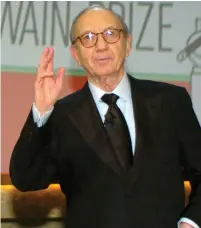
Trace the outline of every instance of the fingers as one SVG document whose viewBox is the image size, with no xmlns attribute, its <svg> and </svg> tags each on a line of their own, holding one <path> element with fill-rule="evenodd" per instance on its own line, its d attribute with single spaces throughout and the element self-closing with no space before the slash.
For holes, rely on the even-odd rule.
<svg viewBox="0 0 201 228">
<path fill-rule="evenodd" d="M 57 87 L 61 88 L 63 84 L 64 75 L 65 73 L 65 69 L 66 68 L 62 67 L 58 69 L 57 74 L 55 81 L 55 82 L 57 86 Z"/>
<path fill-rule="evenodd" d="M 63 84 L 63 81 L 65 73 L 65 68 L 63 67 L 58 69 L 56 78 L 54 79 L 55 83 L 59 89 L 60 88 L 61 88 Z M 44 80 L 42 79 L 48 78 L 52 78 L 53 74 L 52 72 L 47 72 L 42 75 L 44 76 L 39 77 L 37 81 L 36 79 L 36 84 L 40 83 Z"/>
<path fill-rule="evenodd" d="M 41 73 L 40 71 L 38 75 L 37 73 L 37 76 L 36 81 L 39 82 L 42 80 L 44 80 L 44 78 L 49 78 L 47 77 L 52 78 L 53 78 L 54 75 L 53 72 L 45 72 L 47 71 Z"/>
<path fill-rule="evenodd" d="M 40 63 L 38 69 L 37 80 L 35 81 L 39 82 L 45 78 L 50 77 L 50 78 L 54 76 L 53 62 L 54 54 L 54 49 L 52 48 L 45 48 L 40 58 Z M 55 80 L 55 84 L 56 83 L 58 87 L 61 87 L 63 83 L 63 80 L 65 72 L 65 68 L 63 67 L 57 71 L 57 76 Z"/>
<path fill-rule="evenodd" d="M 40 58 L 40 62 L 38 68 L 37 80 L 39 80 L 44 77 L 49 76 L 53 76 L 53 65 L 54 49 L 52 48 L 44 48 L 44 49 Z"/>
<path fill-rule="evenodd" d="M 43 65 L 41 64 L 45 61 L 44 60 L 47 56 L 49 52 L 49 48 L 44 48 L 44 49 L 40 57 L 40 64 Z"/>
<path fill-rule="evenodd" d="M 52 48 L 45 48 L 43 51 L 42 56 L 41 54 L 40 60 L 39 67 L 43 69 L 44 70 L 48 70 L 48 72 L 53 71 L 53 65 L 54 49 Z M 48 64 L 50 63 L 50 65 Z M 49 65 L 49 68 L 48 66 Z"/>
<path fill-rule="evenodd" d="M 47 58 L 47 67 L 46 71 L 49 73 L 54 71 L 53 67 L 54 53 L 54 49 L 52 48 L 50 48 L 49 51 Z"/>
</svg>

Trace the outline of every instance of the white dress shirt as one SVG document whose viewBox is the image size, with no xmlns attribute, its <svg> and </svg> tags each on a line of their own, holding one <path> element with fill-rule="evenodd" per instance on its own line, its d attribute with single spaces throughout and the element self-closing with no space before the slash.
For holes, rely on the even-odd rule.
<svg viewBox="0 0 201 228">
<path fill-rule="evenodd" d="M 130 134 L 132 146 L 133 154 L 135 150 L 135 144 L 136 134 L 135 123 L 134 119 L 133 104 L 131 94 L 131 90 L 129 80 L 127 75 L 125 74 L 122 79 L 117 86 L 111 93 L 113 93 L 119 96 L 119 99 L 117 100 L 117 104 L 124 116 L 127 123 Z M 99 112 L 102 120 L 104 122 L 106 113 L 108 108 L 108 105 L 101 100 L 101 98 L 106 92 L 97 87 L 93 84 L 90 82 L 88 82 L 90 91 L 91 91 L 94 101 Z M 34 121 L 37 125 L 39 127 L 43 126 L 47 121 L 52 112 L 54 107 L 50 110 L 45 113 L 44 113 L 41 117 L 39 112 L 35 106 L 35 104 L 33 104 L 32 110 Z M 194 228 L 198 228 L 200 227 L 191 220 L 187 218 L 181 218 L 178 223 L 178 228 L 180 227 L 180 223 L 183 222 L 187 223 L 193 227 Z"/>
<path fill-rule="evenodd" d="M 131 139 L 133 154 L 135 150 L 135 141 L 136 137 L 135 132 L 135 125 L 133 107 L 130 85 L 127 75 L 125 75 L 115 89 L 111 92 L 109 93 L 113 93 L 119 96 L 119 98 L 117 101 L 117 105 L 120 109 L 123 114 L 128 126 L 129 131 Z M 108 105 L 100 99 L 106 92 L 97 87 L 91 83 L 89 81 L 89 88 L 91 92 L 97 108 L 100 114 L 103 123 L 105 119 L 105 115 L 108 109 Z"/>
</svg>

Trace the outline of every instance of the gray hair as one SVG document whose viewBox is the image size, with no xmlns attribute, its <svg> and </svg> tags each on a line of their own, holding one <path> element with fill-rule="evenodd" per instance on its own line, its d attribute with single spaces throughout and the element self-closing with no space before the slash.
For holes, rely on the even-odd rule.
<svg viewBox="0 0 201 228">
<path fill-rule="evenodd" d="M 73 28 L 78 19 L 85 13 L 91 10 L 105 10 L 109 11 L 115 15 L 119 20 L 123 27 L 123 29 L 127 35 L 129 32 L 129 31 L 128 27 L 125 22 L 123 18 L 118 14 L 111 10 L 101 5 L 99 5 L 95 4 L 97 5 L 92 5 L 82 10 L 74 19 L 71 26 L 70 33 L 70 38 L 71 44 L 74 40 L 73 33 Z"/>
</svg>

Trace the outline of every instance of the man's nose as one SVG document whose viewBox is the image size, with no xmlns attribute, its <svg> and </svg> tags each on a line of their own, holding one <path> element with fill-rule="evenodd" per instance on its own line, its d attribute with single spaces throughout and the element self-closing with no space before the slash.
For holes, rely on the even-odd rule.
<svg viewBox="0 0 201 228">
<path fill-rule="evenodd" d="M 102 35 L 103 34 L 98 34 L 97 39 L 96 45 L 95 45 L 98 50 L 108 49 L 106 48 L 108 48 L 108 44 L 104 39 Z"/>
</svg>

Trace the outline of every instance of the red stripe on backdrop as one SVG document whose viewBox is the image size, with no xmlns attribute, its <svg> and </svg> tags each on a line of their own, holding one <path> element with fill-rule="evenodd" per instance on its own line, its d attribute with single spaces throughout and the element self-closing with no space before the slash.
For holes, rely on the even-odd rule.
<svg viewBox="0 0 201 228">
<path fill-rule="evenodd" d="M 10 156 L 14 146 L 19 136 L 21 130 L 29 112 L 32 104 L 34 100 L 34 86 L 35 76 L 34 74 L 20 73 L 13 73 L 3 72 L 1 76 L 2 76 L 2 109 L 2 144 L 2 160 L 1 173 L 8 173 L 9 167 Z M 61 96 L 62 97 L 75 91 L 79 89 L 83 86 L 86 81 L 86 77 L 72 76 L 66 76 L 64 80 L 64 86 L 62 91 Z"/>
<path fill-rule="evenodd" d="M 2 72 L 2 105 L 2 164 L 1 173 L 8 173 L 9 167 L 10 156 L 14 146 L 19 136 L 21 130 L 29 112 L 32 104 L 34 100 L 34 88 L 35 74 L 6 72 Z M 80 76 L 66 76 L 64 80 L 64 88 L 61 94 L 61 98 L 62 97 L 75 91 L 79 89 L 83 86 L 86 81 L 86 77 Z M 168 81 L 170 83 L 186 87 L 189 92 L 189 83 L 185 82 L 174 82 Z"/>
<path fill-rule="evenodd" d="M 173 84 L 179 86 L 185 87 L 188 92 L 190 92 L 190 86 L 189 82 L 177 81 L 165 81 L 171 84 Z"/>
</svg>

